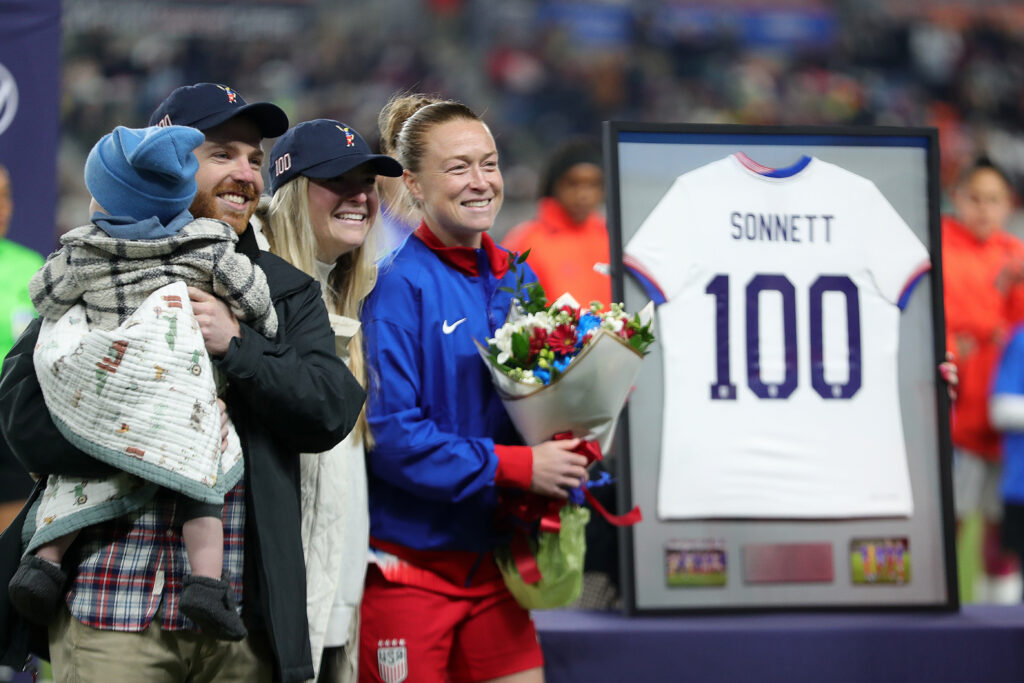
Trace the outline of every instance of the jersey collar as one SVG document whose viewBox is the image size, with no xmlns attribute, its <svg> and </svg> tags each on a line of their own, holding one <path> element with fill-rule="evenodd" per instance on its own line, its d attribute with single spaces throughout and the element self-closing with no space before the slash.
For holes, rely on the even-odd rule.
<svg viewBox="0 0 1024 683">
<path fill-rule="evenodd" d="M 508 253 L 497 246 L 487 233 L 482 234 L 481 249 L 459 246 L 448 247 L 444 245 L 423 221 L 413 234 L 418 238 L 444 262 L 463 273 L 470 276 L 480 276 L 479 268 L 478 253 L 482 251 L 487 257 L 491 271 L 496 278 L 501 279 L 509 270 Z"/>
<path fill-rule="evenodd" d="M 755 161 L 743 152 L 737 152 L 732 156 L 746 169 L 764 177 L 773 178 L 790 178 L 800 173 L 812 161 L 812 157 L 804 155 L 795 163 L 790 166 L 782 168 L 774 168 L 763 165 Z"/>
</svg>

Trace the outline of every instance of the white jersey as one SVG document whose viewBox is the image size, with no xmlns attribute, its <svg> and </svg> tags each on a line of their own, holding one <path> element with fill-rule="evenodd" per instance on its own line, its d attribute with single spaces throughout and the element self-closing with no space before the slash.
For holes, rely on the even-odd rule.
<svg viewBox="0 0 1024 683">
<path fill-rule="evenodd" d="M 738 153 L 679 176 L 625 248 L 625 264 L 664 295 L 658 312 L 664 367 L 664 412 L 657 513 L 663 518 L 751 517 L 758 518 L 833 518 L 863 516 L 910 516 L 913 507 L 898 395 L 896 359 L 902 299 L 930 265 L 928 251 L 872 182 L 837 166 L 808 156 L 792 168 L 775 172 Z"/>
</svg>

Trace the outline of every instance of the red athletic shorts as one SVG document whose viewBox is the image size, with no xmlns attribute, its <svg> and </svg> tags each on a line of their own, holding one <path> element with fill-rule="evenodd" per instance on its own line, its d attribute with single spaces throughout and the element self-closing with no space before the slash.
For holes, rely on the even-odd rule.
<svg viewBox="0 0 1024 683">
<path fill-rule="evenodd" d="M 528 611 L 519 606 L 507 590 L 483 597 L 450 596 L 418 587 L 388 582 L 376 566 L 370 564 L 361 609 L 359 681 L 393 683 L 403 680 L 412 683 L 469 683 L 498 677 L 543 666 L 543 658 L 534 625 Z"/>
</svg>

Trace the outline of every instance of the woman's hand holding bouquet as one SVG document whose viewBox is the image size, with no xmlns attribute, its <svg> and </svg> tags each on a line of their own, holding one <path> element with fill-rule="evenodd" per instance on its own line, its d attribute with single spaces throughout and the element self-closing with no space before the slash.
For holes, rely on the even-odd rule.
<svg viewBox="0 0 1024 683">
<path fill-rule="evenodd" d="M 534 451 L 534 474 L 531 493 L 503 499 L 502 512 L 515 529 L 508 548 L 499 548 L 495 555 L 510 590 L 525 608 L 549 608 L 567 605 L 579 596 L 585 547 L 584 528 L 590 513 L 582 504 L 584 497 L 612 524 L 627 525 L 641 521 L 638 508 L 622 516 L 609 515 L 589 494 L 585 468 L 611 446 L 618 417 L 633 385 L 648 346 L 654 341 L 652 304 L 630 317 L 618 303 L 605 310 L 597 301 L 583 308 L 567 293 L 549 305 L 542 287 L 537 283 L 525 285 L 517 278 L 517 295 L 506 321 L 479 350 L 514 425 Z M 509 256 L 512 268 L 524 262 L 527 254 Z M 566 459 L 579 468 L 577 477 L 566 474 Z"/>
</svg>

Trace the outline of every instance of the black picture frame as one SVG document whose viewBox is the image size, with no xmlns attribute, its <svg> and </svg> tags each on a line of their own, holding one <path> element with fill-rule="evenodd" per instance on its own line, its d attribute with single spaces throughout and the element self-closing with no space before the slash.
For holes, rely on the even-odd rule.
<svg viewBox="0 0 1024 683">
<path fill-rule="evenodd" d="M 653 484 L 649 472 L 637 474 L 636 434 L 650 431 L 650 401 L 643 415 L 634 410 L 645 388 L 640 382 L 621 419 L 614 465 L 619 510 L 627 510 L 640 503 L 646 518 L 639 526 L 619 531 L 620 590 L 623 610 L 627 615 L 714 613 L 741 611 L 902 610 L 957 611 L 959 607 L 952 486 L 949 400 L 937 364 L 945 355 L 945 327 L 943 310 L 938 137 L 934 128 L 904 127 L 766 126 L 654 123 L 606 121 L 603 126 L 604 157 L 613 300 L 625 302 L 628 310 L 635 310 L 646 301 L 638 281 L 628 274 L 623 262 L 624 247 L 638 223 L 636 214 L 624 217 L 623 208 L 639 190 L 647 193 L 649 182 L 642 178 L 631 184 L 630 168 L 622 169 L 625 144 L 679 145 L 683 157 L 689 145 L 735 146 L 737 152 L 755 145 L 757 149 L 850 149 L 861 155 L 874 146 L 905 148 L 921 167 L 913 169 L 920 181 L 915 198 L 926 215 L 917 227 L 929 251 L 932 269 L 926 278 L 929 304 L 919 333 L 928 340 L 933 359 L 930 384 L 935 451 L 929 461 L 910 473 L 916 500 L 921 489 L 936 493 L 939 500 L 919 513 L 917 507 L 902 532 L 898 520 L 880 522 L 878 537 L 907 537 L 915 564 L 930 559 L 928 585 L 905 591 L 908 586 L 868 586 L 836 583 L 834 594 L 821 586 L 803 592 L 799 583 L 774 592 L 770 586 L 748 590 L 744 584 L 727 587 L 648 590 L 652 573 L 645 564 L 657 561 L 666 551 L 646 535 L 642 525 L 675 526 L 682 537 L 700 536 L 707 524 L 658 519 L 645 491 Z M 781 520 L 773 525 L 774 540 L 783 544 L 788 523 L 805 538 L 811 528 L 833 544 L 834 556 L 842 558 L 849 538 L 868 535 L 874 520 Z M 702 164 L 676 169 L 654 150 L 651 164 L 667 174 L 662 185 L 669 185 L 676 176 Z M 717 530 L 730 534 L 740 528 L 763 525 L 765 520 L 712 520 Z M 741 534 L 732 551 L 752 537 Z M 707 599 L 692 599 L 703 591 Z"/>
</svg>

